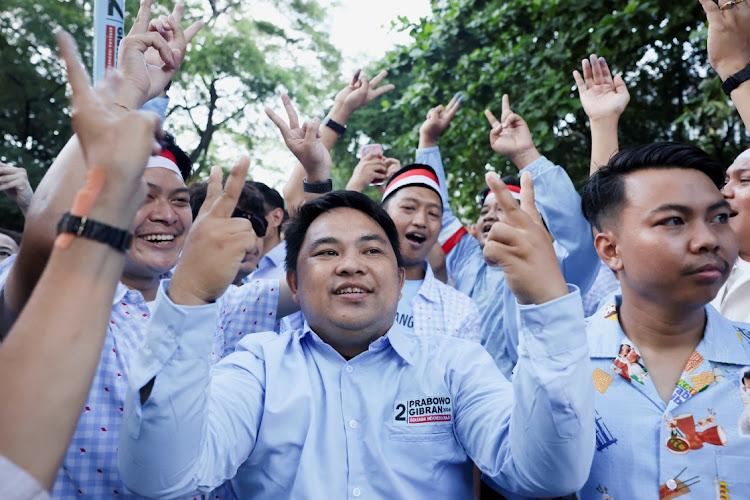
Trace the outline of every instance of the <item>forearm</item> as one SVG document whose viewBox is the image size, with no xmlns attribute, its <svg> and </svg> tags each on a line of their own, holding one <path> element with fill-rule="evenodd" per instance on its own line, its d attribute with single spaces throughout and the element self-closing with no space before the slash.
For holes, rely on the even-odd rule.
<svg viewBox="0 0 750 500">
<path fill-rule="evenodd" d="M 76 192 L 84 185 L 87 171 L 78 139 L 74 135 L 68 142 L 41 181 L 29 207 L 26 217 L 24 236 L 18 256 L 8 276 L 4 291 L 3 318 L 0 336 L 9 330 L 15 318 L 29 298 L 44 269 L 51 252 L 56 234 L 57 224 L 62 214 L 71 207 Z"/>
<path fill-rule="evenodd" d="M 591 142 L 591 152 L 590 175 L 592 175 L 601 167 L 607 164 L 612 156 L 619 150 L 618 133 L 618 128 L 619 116 L 613 119 L 595 120 L 590 120 Z"/>
<path fill-rule="evenodd" d="M 742 84 L 732 91 L 730 96 L 745 126 L 746 130 L 750 127 L 750 80 Z"/>
<path fill-rule="evenodd" d="M 0 349 L 0 380 L 6 382 L 0 386 L 0 397 L 3 402 L 0 412 L 0 452 L 13 461 L 50 489 L 79 417 L 91 384 L 105 337 L 114 292 L 123 267 L 125 255 L 104 244 L 82 238 L 75 238 L 67 249 L 55 248 L 47 266 L 26 307 Z"/>
<path fill-rule="evenodd" d="M 515 468 L 528 484 L 543 487 L 549 496 L 565 495 L 580 489 L 588 476 L 594 450 L 594 399 L 583 315 L 578 291 L 539 306 L 520 306 L 520 325 L 521 345 L 518 362 L 513 380 L 514 400 L 510 428 L 510 452 L 514 459 Z M 512 490 L 512 483 L 502 486 Z"/>
<path fill-rule="evenodd" d="M 545 220 L 549 230 L 555 241 L 555 248 L 566 282 L 576 285 L 585 293 L 589 289 L 597 274 L 599 259 L 593 244 L 593 237 L 588 223 L 582 213 L 580 197 L 564 169 L 542 157 L 528 167 L 533 177 L 536 204 Z"/>
</svg>

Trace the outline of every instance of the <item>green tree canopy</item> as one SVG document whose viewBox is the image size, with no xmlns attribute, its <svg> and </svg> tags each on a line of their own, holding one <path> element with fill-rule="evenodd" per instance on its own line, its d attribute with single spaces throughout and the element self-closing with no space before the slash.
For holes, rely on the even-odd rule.
<svg viewBox="0 0 750 500">
<path fill-rule="evenodd" d="M 391 146 L 386 155 L 413 162 L 419 127 L 430 107 L 447 103 L 458 90 L 468 97 L 440 144 L 454 207 L 471 221 L 479 211 L 474 196 L 483 187 L 486 164 L 503 174 L 517 172 L 510 164 L 492 152 L 488 143 L 489 126 L 483 114 L 484 108 L 500 112 L 502 93 L 509 93 L 512 108 L 527 120 L 539 151 L 565 168 L 578 185 L 588 176 L 590 145 L 587 121 L 580 105 L 571 72 L 580 68 L 580 61 L 593 52 L 604 57 L 615 72 L 623 72 L 632 99 L 620 125 L 620 147 L 660 140 L 672 140 L 695 143 L 729 164 L 747 140 L 740 119 L 720 89 L 720 81 L 707 63 L 705 16 L 698 2 L 681 5 L 679 9 L 656 0 L 633 0 L 615 5 L 608 1 L 582 2 L 571 0 L 446 0 L 433 2 L 434 17 L 411 22 L 402 18 L 395 28 L 410 31 L 412 43 L 391 52 L 374 66 L 387 69 L 397 89 L 351 118 L 348 128 L 359 131 L 337 145 L 337 158 L 345 158 L 366 133 L 370 140 Z M 349 175 L 352 165 L 340 166 L 339 178 Z"/>
</svg>

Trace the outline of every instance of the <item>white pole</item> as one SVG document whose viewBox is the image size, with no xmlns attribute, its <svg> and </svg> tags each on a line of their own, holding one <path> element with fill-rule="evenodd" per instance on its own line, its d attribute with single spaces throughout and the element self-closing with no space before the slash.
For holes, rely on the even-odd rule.
<svg viewBox="0 0 750 500">
<path fill-rule="evenodd" d="M 124 0 L 95 0 L 94 15 L 94 82 L 99 81 L 103 76 L 106 68 L 116 66 L 119 44 L 124 35 Z"/>
</svg>

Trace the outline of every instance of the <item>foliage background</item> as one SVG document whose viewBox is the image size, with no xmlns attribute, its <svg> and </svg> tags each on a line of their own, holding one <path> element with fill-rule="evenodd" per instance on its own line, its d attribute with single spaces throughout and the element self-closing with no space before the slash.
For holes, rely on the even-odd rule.
<svg viewBox="0 0 750 500">
<path fill-rule="evenodd" d="M 489 128 L 482 110 L 499 111 L 502 93 L 510 94 L 512 108 L 528 121 L 539 150 L 564 167 L 579 186 L 586 178 L 589 150 L 588 127 L 570 74 L 591 51 L 605 57 L 614 71 L 623 73 L 632 97 L 620 127 L 621 147 L 657 140 L 692 141 L 728 164 L 748 143 L 741 123 L 707 62 L 705 17 L 698 2 L 674 3 L 646 0 L 620 2 L 559 0 L 432 0 L 433 16 L 412 22 L 401 17 L 392 28 L 409 32 L 413 41 L 365 68 L 370 75 L 386 68 L 397 88 L 351 117 L 349 131 L 333 150 L 335 187 L 343 187 L 357 160 L 354 155 L 362 143 L 375 142 L 386 144 L 386 153 L 407 163 L 413 160 L 418 128 L 428 110 L 460 91 L 468 97 L 441 143 L 454 208 L 469 222 L 478 212 L 474 196 L 481 188 L 486 168 L 517 174 L 509 163 L 493 154 L 488 145 Z M 202 18 L 208 26 L 196 38 L 180 76 L 170 92 L 173 105 L 168 119 L 179 141 L 204 171 L 213 163 L 225 164 L 237 149 L 260 151 L 265 141 L 279 139 L 260 114 L 259 100 L 279 109 L 276 98 L 281 89 L 287 90 L 301 107 L 301 116 L 321 115 L 321 102 L 330 102 L 335 90 L 348 82 L 348 76 L 337 74 L 341 55 L 326 39 L 324 2 L 314 0 L 284 0 L 264 2 L 233 0 L 188 0 L 185 18 Z M 26 168 L 34 187 L 71 134 L 62 69 L 55 54 L 53 28 L 59 25 L 74 34 L 87 61 L 91 59 L 92 0 L 0 0 L 0 104 L 1 160 Z M 6 196 L 0 196 L 0 226 L 21 229 L 22 217 Z M 127 30 L 138 4 L 128 0 Z M 165 14 L 167 9 L 156 7 L 155 12 Z"/>
</svg>

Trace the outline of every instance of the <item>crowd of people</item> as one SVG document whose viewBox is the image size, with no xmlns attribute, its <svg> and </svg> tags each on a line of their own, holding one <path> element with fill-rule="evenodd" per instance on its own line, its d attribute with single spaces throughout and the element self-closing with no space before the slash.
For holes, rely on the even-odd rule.
<svg viewBox="0 0 750 500">
<path fill-rule="evenodd" d="M 285 116 L 264 110 L 297 161 L 282 192 L 248 178 L 250 159 L 241 154 L 227 176 L 215 165 L 204 183 L 191 178 L 192 162 L 162 125 L 169 100 L 165 93 L 202 23 L 183 26 L 179 4 L 168 17 L 151 18 L 151 0 L 143 0 L 130 33 L 122 40 L 117 67 L 94 89 L 70 34 L 58 32 L 59 54 L 66 68 L 74 133 L 33 192 L 22 168 L 0 164 L 0 186 L 25 213 L 25 232 L 0 235 L 0 498 L 480 498 L 744 498 L 750 490 L 750 323 L 750 209 L 750 151 L 726 166 L 693 145 L 657 142 L 619 151 L 618 123 L 631 98 L 621 75 L 612 75 L 605 60 L 592 54 L 573 75 L 591 130 L 591 175 L 579 195 L 565 171 L 537 150 L 527 124 L 503 94 L 498 117 L 487 109 L 489 147 L 518 167 L 519 178 L 487 173 L 477 221 L 465 228 L 453 211 L 439 144 L 461 114 L 461 98 L 428 110 L 415 142 L 414 162 L 385 157 L 380 150 L 363 154 L 344 191 L 332 190 L 330 153 L 352 114 L 394 88 L 384 71 L 370 79 L 359 71 L 339 93 L 325 118 L 301 121 L 288 95 L 280 95 Z M 708 20 L 708 58 L 745 125 L 750 121 L 750 3 L 700 0 Z M 382 194 L 377 203 L 361 192 L 373 184 Z"/>
</svg>

